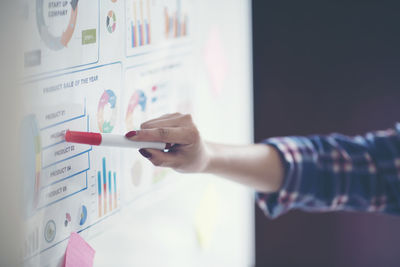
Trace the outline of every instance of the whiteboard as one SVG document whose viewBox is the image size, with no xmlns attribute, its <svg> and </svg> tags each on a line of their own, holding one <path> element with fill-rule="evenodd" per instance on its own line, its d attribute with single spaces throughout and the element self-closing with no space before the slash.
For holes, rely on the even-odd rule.
<svg viewBox="0 0 400 267">
<path fill-rule="evenodd" d="M 164 168 L 154 167 L 135 150 L 109 148 L 67 143 L 62 139 L 66 129 L 122 134 L 140 127 L 141 122 L 171 112 L 191 113 L 204 139 L 212 141 L 234 144 L 247 144 L 252 142 L 252 98 L 250 1 L 138 0 L 75 0 L 69 1 L 47 0 L 28 0 L 23 3 L 22 23 L 26 38 L 23 44 L 22 110 L 23 114 L 21 139 L 23 170 L 23 265 L 28 266 L 61 266 L 70 234 L 77 231 L 96 251 L 95 266 L 250 266 L 254 264 L 253 229 L 253 192 L 249 189 L 224 179 L 205 174 L 185 175 Z"/>
</svg>

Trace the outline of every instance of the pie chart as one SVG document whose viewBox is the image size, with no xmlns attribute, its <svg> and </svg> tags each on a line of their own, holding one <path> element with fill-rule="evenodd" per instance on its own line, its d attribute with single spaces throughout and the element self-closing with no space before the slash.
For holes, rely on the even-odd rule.
<svg viewBox="0 0 400 267">
<path fill-rule="evenodd" d="M 126 126 L 127 130 L 133 130 L 139 128 L 138 122 L 142 122 L 145 116 L 147 98 L 145 94 L 142 90 L 136 90 L 132 95 L 129 100 L 125 119 Z"/>
<path fill-rule="evenodd" d="M 109 33 L 113 33 L 115 31 L 116 27 L 116 16 L 114 12 L 110 10 L 108 13 L 106 20 L 106 26 Z"/>
<path fill-rule="evenodd" d="M 48 4 L 45 0 L 36 0 L 36 22 L 40 36 L 43 41 L 50 49 L 55 51 L 60 50 L 66 47 L 72 38 L 75 28 L 77 20 L 78 4 L 78 0 L 71 0 L 69 3 L 70 5 L 68 13 L 70 13 L 70 17 L 68 22 L 64 30 L 57 35 L 51 33 L 50 29 L 52 26 L 51 21 L 47 23 L 45 18 L 47 15 L 45 9 L 45 5 Z M 69 1 L 64 1 L 67 3 Z"/>
<path fill-rule="evenodd" d="M 80 209 L 80 218 L 79 225 L 82 225 L 80 226 L 84 225 L 87 219 L 87 209 L 85 205 L 82 205 Z"/>
</svg>

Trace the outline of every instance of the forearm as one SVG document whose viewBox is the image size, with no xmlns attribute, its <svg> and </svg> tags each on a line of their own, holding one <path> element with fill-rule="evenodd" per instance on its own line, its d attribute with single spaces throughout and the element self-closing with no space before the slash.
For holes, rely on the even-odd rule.
<svg viewBox="0 0 400 267">
<path fill-rule="evenodd" d="M 251 187 L 261 192 L 276 192 L 281 186 L 284 175 L 284 170 L 282 161 L 276 149 L 269 145 L 261 144 L 239 146 L 235 146 L 212 143 L 206 143 L 206 147 L 209 157 L 209 161 L 204 171 L 208 173 L 219 175 Z"/>
<path fill-rule="evenodd" d="M 175 113 L 165 115 L 143 123 L 140 130 L 128 132 L 125 136 L 133 141 L 147 141 L 169 143 L 175 144 L 168 152 L 154 149 L 140 149 L 139 152 L 156 166 L 170 167 L 179 172 L 188 173 L 193 173 L 204 172 L 224 176 L 233 180 L 252 187 L 258 191 L 267 193 L 277 191 L 281 186 L 283 180 L 284 172 L 283 164 L 280 156 L 277 150 L 271 146 L 265 144 L 236 146 L 210 143 L 203 140 L 190 115 L 186 114 Z"/>
</svg>

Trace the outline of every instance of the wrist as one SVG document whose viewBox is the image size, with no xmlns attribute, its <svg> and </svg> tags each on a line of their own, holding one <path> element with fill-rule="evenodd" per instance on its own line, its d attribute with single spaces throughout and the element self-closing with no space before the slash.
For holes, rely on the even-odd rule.
<svg viewBox="0 0 400 267">
<path fill-rule="evenodd" d="M 217 156 L 216 148 L 215 144 L 208 142 L 204 142 L 204 163 L 205 163 L 201 173 L 211 173 L 215 172 L 216 166 L 216 154 Z"/>
</svg>

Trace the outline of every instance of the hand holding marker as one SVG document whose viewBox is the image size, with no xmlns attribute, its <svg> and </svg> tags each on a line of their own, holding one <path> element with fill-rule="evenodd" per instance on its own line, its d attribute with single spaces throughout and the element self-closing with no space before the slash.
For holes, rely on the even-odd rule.
<svg viewBox="0 0 400 267">
<path fill-rule="evenodd" d="M 196 172 L 209 172 L 209 167 L 211 160 L 211 154 L 214 154 L 212 145 L 203 141 L 196 126 L 193 122 L 191 115 L 178 113 L 171 113 L 145 122 L 140 125 L 140 130 L 127 132 L 125 136 L 121 135 L 97 133 L 67 131 L 65 138 L 66 142 L 71 142 L 92 145 L 103 145 L 125 147 L 138 148 L 141 155 L 149 160 L 154 166 L 170 167 L 179 172 L 191 173 Z"/>
<path fill-rule="evenodd" d="M 90 145 L 103 146 L 121 147 L 128 148 L 135 148 L 140 149 L 145 148 L 163 150 L 169 150 L 172 146 L 170 143 L 154 142 L 132 141 L 127 139 L 124 135 L 111 134 L 88 132 L 83 132 L 66 130 L 65 139 L 68 142 L 84 144 Z"/>
</svg>

